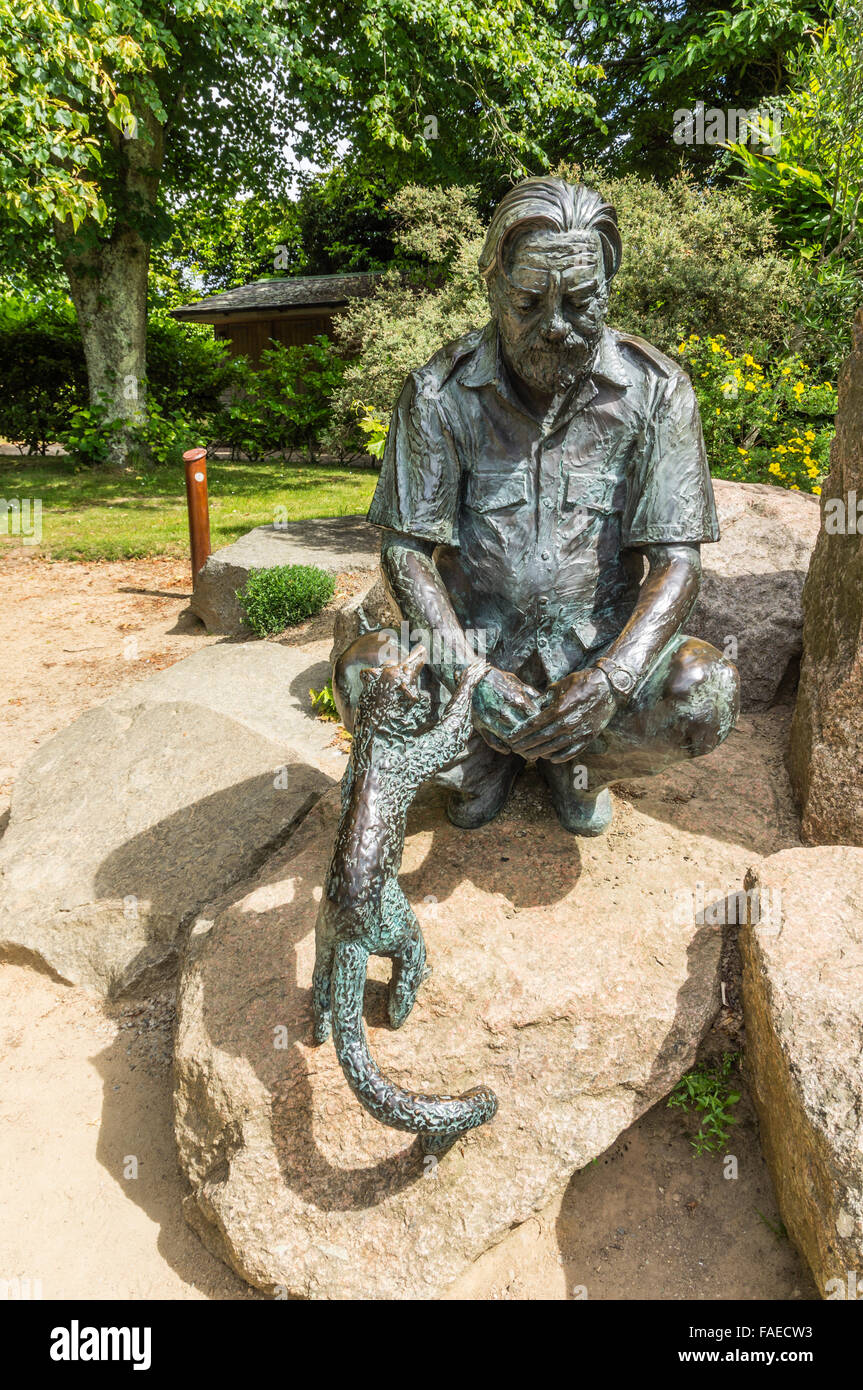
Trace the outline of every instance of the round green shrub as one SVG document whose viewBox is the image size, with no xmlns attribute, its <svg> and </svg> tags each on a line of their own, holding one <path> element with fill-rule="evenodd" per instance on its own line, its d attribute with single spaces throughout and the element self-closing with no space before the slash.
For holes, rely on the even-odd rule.
<svg viewBox="0 0 863 1390">
<path fill-rule="evenodd" d="M 315 566 L 289 565 L 251 571 L 245 585 L 235 593 L 249 625 L 258 636 L 277 634 L 288 627 L 297 625 L 313 615 L 328 603 L 334 593 L 335 585 L 333 577 Z"/>
</svg>

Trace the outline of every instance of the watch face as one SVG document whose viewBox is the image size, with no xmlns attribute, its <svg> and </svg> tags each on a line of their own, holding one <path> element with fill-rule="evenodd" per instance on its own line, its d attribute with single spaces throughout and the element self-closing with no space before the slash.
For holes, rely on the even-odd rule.
<svg viewBox="0 0 863 1390">
<path fill-rule="evenodd" d="M 612 678 L 612 684 L 623 694 L 627 694 L 631 692 L 634 687 L 635 681 L 631 673 L 618 668 L 614 672 Z"/>
</svg>

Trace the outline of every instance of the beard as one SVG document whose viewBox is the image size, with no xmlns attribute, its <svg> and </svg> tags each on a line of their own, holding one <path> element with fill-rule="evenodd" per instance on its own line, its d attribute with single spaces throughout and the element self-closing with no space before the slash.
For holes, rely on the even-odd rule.
<svg viewBox="0 0 863 1390">
<path fill-rule="evenodd" d="M 589 337 L 572 330 L 562 340 L 550 342 L 539 334 L 527 335 L 514 344 L 506 343 L 506 355 L 512 368 L 528 386 L 553 396 L 560 395 L 587 377 L 600 341 L 603 327 L 602 322 Z"/>
</svg>

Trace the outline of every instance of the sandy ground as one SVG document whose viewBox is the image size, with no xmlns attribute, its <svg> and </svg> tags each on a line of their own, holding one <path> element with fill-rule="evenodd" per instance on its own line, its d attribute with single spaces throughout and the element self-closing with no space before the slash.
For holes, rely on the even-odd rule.
<svg viewBox="0 0 863 1390">
<path fill-rule="evenodd" d="M 261 1297 L 206 1251 L 181 1217 L 182 1180 L 177 1166 L 171 1124 L 171 998 L 162 996 L 105 1009 L 94 995 L 14 964 L 0 968 L 0 1278 L 38 1281 L 44 1298 L 253 1299 Z M 746 1092 L 729 1148 L 738 1160 L 738 1178 L 724 1178 L 722 1158 L 693 1156 L 685 1116 L 660 1104 L 627 1132 L 608 1153 L 574 1177 L 560 1198 L 479 1261 L 453 1292 L 477 1299 L 809 1299 L 818 1297 L 810 1277 L 782 1232 Z M 15 771 L 40 742 L 113 691 L 212 642 L 188 611 L 188 567 L 175 559 L 84 564 L 49 563 L 21 550 L 7 549 L 0 559 L 0 815 L 6 807 Z M 713 1045 L 733 1045 L 737 1020 L 729 1016 Z M 329 619 L 323 615 L 290 640 L 320 636 Z M 339 591 L 350 592 L 358 581 L 346 576 Z"/>
</svg>

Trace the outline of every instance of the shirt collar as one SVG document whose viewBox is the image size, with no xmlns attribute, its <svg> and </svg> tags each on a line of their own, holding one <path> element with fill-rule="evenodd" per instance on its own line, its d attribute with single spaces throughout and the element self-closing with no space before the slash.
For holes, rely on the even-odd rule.
<svg viewBox="0 0 863 1390">
<path fill-rule="evenodd" d="M 471 388 L 493 385 L 500 395 L 516 404 L 506 369 L 501 357 L 498 330 L 493 319 L 485 327 L 471 359 L 459 374 L 461 383 Z M 590 374 L 579 390 L 574 405 L 578 408 L 592 398 L 597 392 L 596 382 L 600 380 L 619 389 L 625 389 L 632 384 L 618 346 L 616 332 L 605 326 Z"/>
</svg>

